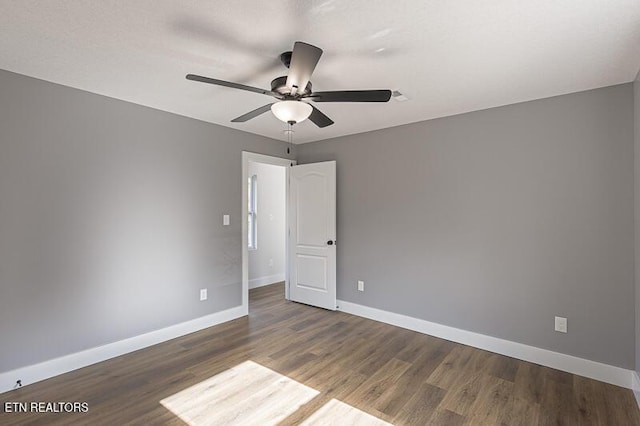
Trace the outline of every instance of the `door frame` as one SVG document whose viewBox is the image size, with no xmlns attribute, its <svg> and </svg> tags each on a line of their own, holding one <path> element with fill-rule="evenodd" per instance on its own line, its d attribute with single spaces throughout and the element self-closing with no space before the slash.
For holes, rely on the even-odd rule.
<svg viewBox="0 0 640 426">
<path fill-rule="evenodd" d="M 289 222 L 288 218 L 289 200 L 289 180 L 290 166 L 297 164 L 295 160 L 255 153 L 247 151 L 242 151 L 242 216 L 241 220 L 242 226 L 242 309 L 244 315 L 248 315 L 249 310 L 248 295 L 249 297 L 248 272 L 248 260 L 249 252 L 247 243 L 248 239 L 248 225 L 247 221 L 248 209 L 248 190 L 247 186 L 249 163 L 253 162 L 258 163 L 267 164 L 285 167 L 286 194 L 285 201 L 285 230 L 286 234 L 285 239 L 285 298 L 289 300 Z"/>
</svg>

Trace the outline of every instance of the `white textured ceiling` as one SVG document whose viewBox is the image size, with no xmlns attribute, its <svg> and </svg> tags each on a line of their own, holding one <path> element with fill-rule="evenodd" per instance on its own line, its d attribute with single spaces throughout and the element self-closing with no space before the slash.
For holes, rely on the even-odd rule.
<svg viewBox="0 0 640 426">
<path fill-rule="evenodd" d="M 398 0 L 248 1 L 123 0 L 119 1 L 0 0 L 0 68 L 6 70 L 282 140 L 284 126 L 270 112 L 246 123 L 230 123 L 231 119 L 272 101 L 270 97 L 186 80 L 184 74 L 191 73 L 267 88 L 271 80 L 287 71 L 277 60 L 279 54 L 292 48 L 294 40 L 306 41 L 325 50 L 312 79 L 315 91 L 388 88 L 401 91 L 411 99 L 406 102 L 391 101 L 387 104 L 315 104 L 337 124 L 320 130 L 308 121 L 296 125 L 295 141 L 300 143 L 383 128 L 443 116 L 632 81 L 640 67 L 640 0 Z"/>
</svg>

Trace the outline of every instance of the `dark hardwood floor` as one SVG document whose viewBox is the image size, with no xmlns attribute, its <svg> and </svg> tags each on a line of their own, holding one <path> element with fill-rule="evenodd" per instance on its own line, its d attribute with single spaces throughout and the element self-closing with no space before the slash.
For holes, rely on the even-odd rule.
<svg viewBox="0 0 640 426">
<path fill-rule="evenodd" d="M 0 425 L 99 424 L 112 425 L 135 424 L 285 424 L 368 424 L 457 425 L 466 424 L 489 425 L 640 425 L 640 413 L 630 390 L 339 312 L 331 312 L 285 301 L 283 283 L 251 290 L 249 316 L 0 395 L 1 411 L 5 402 L 88 402 L 89 412 L 66 414 L 1 413 Z"/>
</svg>

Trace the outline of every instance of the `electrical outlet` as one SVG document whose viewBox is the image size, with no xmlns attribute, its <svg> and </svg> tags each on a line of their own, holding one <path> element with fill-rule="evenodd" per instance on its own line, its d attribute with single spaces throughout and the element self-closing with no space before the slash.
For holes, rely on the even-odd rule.
<svg viewBox="0 0 640 426">
<path fill-rule="evenodd" d="M 270 259 L 269 260 L 269 267 L 272 268 L 273 268 L 274 264 L 274 262 L 272 258 Z"/>
<path fill-rule="evenodd" d="M 555 316 L 555 331 L 565 333 L 567 333 L 567 318 Z"/>
<path fill-rule="evenodd" d="M 360 280 L 359 279 L 357 283 L 358 289 L 358 291 L 364 292 L 364 281 Z"/>
<path fill-rule="evenodd" d="M 208 295 L 207 294 L 207 289 L 205 288 L 200 290 L 200 301 L 204 301 L 207 300 Z"/>
</svg>

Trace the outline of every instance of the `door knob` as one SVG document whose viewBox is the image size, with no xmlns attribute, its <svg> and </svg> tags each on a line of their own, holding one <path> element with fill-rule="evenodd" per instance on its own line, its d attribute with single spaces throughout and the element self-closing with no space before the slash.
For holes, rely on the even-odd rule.
<svg viewBox="0 0 640 426">
<path fill-rule="evenodd" d="M 331 240 L 330 240 L 326 242 L 328 243 L 327 244 L 331 246 L 332 245 L 335 243 Z"/>
</svg>

